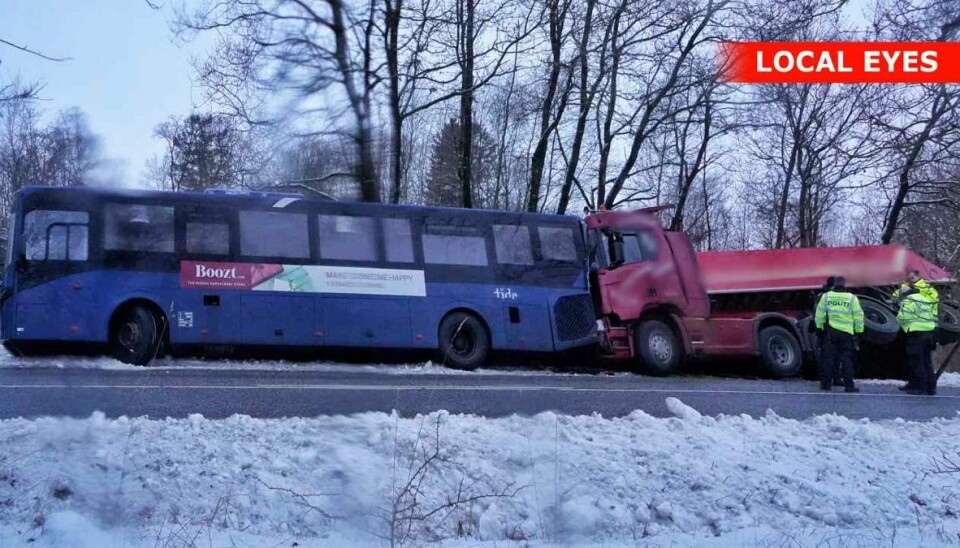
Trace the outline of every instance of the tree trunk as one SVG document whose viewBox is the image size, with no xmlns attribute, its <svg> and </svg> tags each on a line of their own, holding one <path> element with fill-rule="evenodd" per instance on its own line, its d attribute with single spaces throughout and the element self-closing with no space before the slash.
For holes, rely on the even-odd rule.
<svg viewBox="0 0 960 548">
<path fill-rule="evenodd" d="M 705 162 L 709 142 L 711 138 L 712 112 L 712 104 L 710 98 L 711 89 L 705 91 L 706 95 L 703 125 L 703 136 L 693 164 L 687 173 L 683 176 L 674 215 L 670 226 L 670 230 L 682 230 L 684 209 L 694 182 L 702 170 Z M 680 153 L 684 153 L 686 146 L 686 134 L 683 147 Z M 686 133 L 690 124 L 689 117 L 684 132 Z"/>
<path fill-rule="evenodd" d="M 580 66 L 579 101 L 579 114 L 563 185 L 562 186 L 557 209 L 557 214 L 564 214 L 569 204 L 570 195 L 578 167 L 584 135 L 592 101 L 592 95 L 587 89 L 589 65 L 589 42 L 592 29 L 593 12 L 597 0 L 587 0 L 586 10 L 583 33 L 580 40 L 578 57 Z"/>
<path fill-rule="evenodd" d="M 474 76 L 473 72 L 474 54 L 474 24 L 475 0 L 460 0 L 463 7 L 463 14 L 464 24 L 461 32 L 462 48 L 461 92 L 460 101 L 460 129 L 458 177 L 461 187 L 463 208 L 473 208 L 472 189 L 472 132 L 473 128 L 472 119 Z"/>
<path fill-rule="evenodd" d="M 331 29 L 335 38 L 335 54 L 337 65 L 343 81 L 356 125 L 354 140 L 357 156 L 354 172 L 359 183 L 362 201 L 377 202 L 382 201 L 379 181 L 372 151 L 373 143 L 369 108 L 370 102 L 371 75 L 369 67 L 371 52 L 369 46 L 364 53 L 363 91 L 358 90 L 355 78 L 355 71 L 351 65 L 348 39 L 342 0 L 329 0 L 333 24 Z M 368 24 L 367 39 L 368 44 L 371 30 Z"/>
<path fill-rule="evenodd" d="M 562 100 L 561 105 L 557 110 L 556 116 L 552 117 L 561 68 L 561 63 L 563 32 L 565 24 L 566 6 L 561 12 L 560 7 L 561 0 L 549 0 L 549 30 L 552 55 L 550 69 L 547 84 L 547 93 L 541 108 L 540 132 L 536 147 L 531 158 L 531 176 L 526 210 L 530 212 L 537 212 L 539 207 L 540 191 L 546 153 L 553 130 L 559 122 L 563 112 L 566 100 Z"/>
<path fill-rule="evenodd" d="M 403 0 L 384 0 L 385 30 L 385 52 L 389 84 L 389 107 L 392 120 L 391 129 L 391 176 L 392 182 L 390 190 L 389 203 L 398 204 L 401 198 L 403 179 L 403 163 L 402 136 L 403 115 L 401 107 L 399 75 L 398 42 L 399 24 L 401 19 Z"/>
</svg>

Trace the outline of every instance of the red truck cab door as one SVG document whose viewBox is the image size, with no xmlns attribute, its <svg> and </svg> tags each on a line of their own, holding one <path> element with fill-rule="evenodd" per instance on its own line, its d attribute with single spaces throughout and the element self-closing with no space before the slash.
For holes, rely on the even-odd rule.
<svg viewBox="0 0 960 548">
<path fill-rule="evenodd" d="M 670 247 L 671 252 L 682 287 L 687 305 L 684 311 L 684 316 L 699 318 L 708 318 L 710 313 L 710 305 L 708 296 L 703 283 L 696 254 L 685 233 L 677 231 L 666 231 L 664 235 Z"/>
</svg>

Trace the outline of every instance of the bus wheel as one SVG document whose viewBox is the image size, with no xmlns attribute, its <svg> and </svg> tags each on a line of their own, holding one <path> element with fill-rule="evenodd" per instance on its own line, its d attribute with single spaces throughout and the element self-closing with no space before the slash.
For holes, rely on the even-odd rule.
<svg viewBox="0 0 960 548">
<path fill-rule="evenodd" d="M 798 340 L 786 329 L 779 326 L 769 326 L 762 329 L 759 334 L 759 343 L 762 362 L 768 374 L 774 378 L 785 378 L 794 376 L 799 372 L 803 362 L 801 349 Z"/>
<path fill-rule="evenodd" d="M 674 374 L 681 364 L 682 350 L 675 333 L 667 324 L 659 320 L 645 320 L 637 324 L 634 329 L 634 347 L 639 356 L 639 364 L 644 373 L 656 376 L 664 376 Z"/>
<path fill-rule="evenodd" d="M 490 348 L 489 337 L 485 328 L 478 318 L 471 314 L 462 312 L 456 312 L 446 316 L 440 324 L 439 333 L 439 343 L 442 362 L 445 366 L 461 370 L 474 370 L 484 363 Z"/>
<path fill-rule="evenodd" d="M 123 362 L 136 365 L 148 365 L 155 356 L 159 345 L 159 332 L 157 319 L 151 312 L 140 306 L 132 306 L 121 312 L 114 323 L 111 335 L 111 345 L 114 357 Z"/>
</svg>

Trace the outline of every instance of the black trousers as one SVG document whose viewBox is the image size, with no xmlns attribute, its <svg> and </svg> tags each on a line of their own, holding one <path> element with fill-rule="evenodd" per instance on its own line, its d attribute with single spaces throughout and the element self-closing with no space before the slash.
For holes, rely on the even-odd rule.
<svg viewBox="0 0 960 548">
<path fill-rule="evenodd" d="M 931 391 L 936 389 L 936 378 L 932 360 L 932 352 L 935 344 L 933 331 L 914 331 L 906 334 L 906 348 L 909 377 L 908 385 L 917 389 Z"/>
<path fill-rule="evenodd" d="M 851 388 L 855 385 L 854 381 L 853 362 L 855 347 L 855 340 L 853 335 L 834 329 L 828 326 L 825 330 L 822 340 L 820 366 L 820 372 L 821 386 L 826 387 L 831 386 L 838 368 L 845 387 Z"/>
<path fill-rule="evenodd" d="M 823 370 L 824 350 L 823 350 L 826 344 L 826 331 L 816 331 L 817 345 L 817 350 L 815 355 L 818 368 L 818 374 Z M 832 373 L 834 385 L 842 385 L 842 375 L 840 369 L 839 362 L 834 359 L 834 368 Z"/>
</svg>

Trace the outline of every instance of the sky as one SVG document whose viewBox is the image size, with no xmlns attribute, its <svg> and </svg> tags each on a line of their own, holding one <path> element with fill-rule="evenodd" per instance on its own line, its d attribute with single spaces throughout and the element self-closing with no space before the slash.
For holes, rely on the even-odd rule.
<svg viewBox="0 0 960 548">
<path fill-rule="evenodd" d="M 162 151 L 162 142 L 153 136 L 154 127 L 173 115 L 184 115 L 202 102 L 202 91 L 192 83 L 193 73 L 190 58 L 201 50 L 198 44 L 177 45 L 169 28 L 170 8 L 174 0 L 156 0 L 163 8 L 158 11 L 151 9 L 144 0 L 0 0 L 0 38 L 54 57 L 71 57 L 67 62 L 52 62 L 0 45 L 0 71 L 7 77 L 20 77 L 24 82 L 38 81 L 44 85 L 41 95 L 43 109 L 52 115 L 61 109 L 76 106 L 86 113 L 92 131 L 102 138 L 103 152 L 123 178 L 123 186 L 138 186 L 145 162 Z"/>
</svg>

